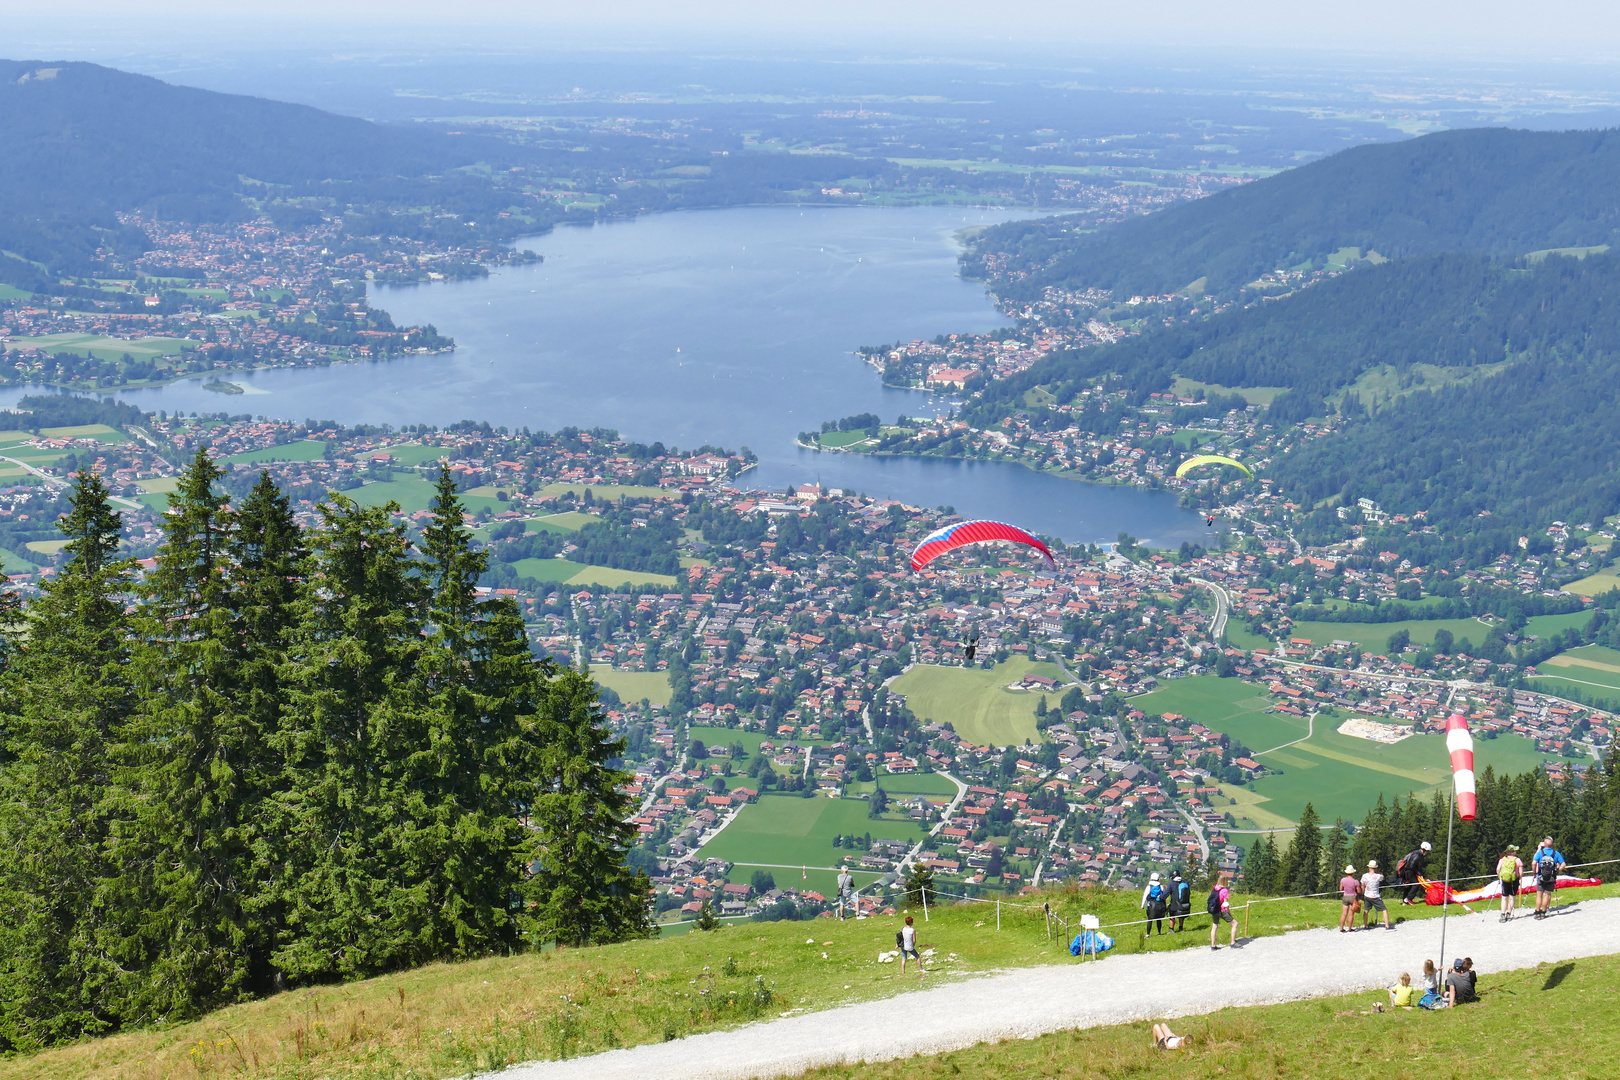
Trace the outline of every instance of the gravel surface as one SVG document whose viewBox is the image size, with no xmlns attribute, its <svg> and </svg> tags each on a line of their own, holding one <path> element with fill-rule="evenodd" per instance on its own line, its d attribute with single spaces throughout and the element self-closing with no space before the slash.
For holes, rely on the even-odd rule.
<svg viewBox="0 0 1620 1080">
<path fill-rule="evenodd" d="M 810 1067 L 939 1053 L 1006 1038 L 1031 1038 L 1054 1031 L 1209 1013 L 1224 1007 L 1266 1004 L 1386 988 L 1405 970 L 1418 982 L 1425 957 L 1445 968 L 1455 956 L 1472 955 L 1477 970 L 1486 973 L 1620 951 L 1620 898 L 1561 904 L 1553 918 L 1538 922 L 1523 912 L 1510 924 L 1498 923 L 1496 910 L 1450 918 L 1444 960 L 1439 954 L 1440 920 L 1345 934 L 1327 928 L 1258 939 L 1214 952 L 1206 948 L 1168 953 L 1106 956 L 1101 960 L 1016 970 L 980 978 L 931 975 L 918 983 L 926 988 L 880 1001 L 838 1007 L 734 1029 L 564 1061 L 523 1064 L 494 1074 L 502 1080 L 740 1080 L 797 1075 Z M 949 948 L 949 941 L 928 941 L 931 946 Z"/>
</svg>

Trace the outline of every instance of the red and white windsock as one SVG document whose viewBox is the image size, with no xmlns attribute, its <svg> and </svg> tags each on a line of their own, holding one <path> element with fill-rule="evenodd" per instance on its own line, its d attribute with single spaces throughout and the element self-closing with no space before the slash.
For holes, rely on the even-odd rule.
<svg viewBox="0 0 1620 1080">
<path fill-rule="evenodd" d="M 1446 740 L 1452 768 L 1457 809 L 1460 819 L 1467 821 L 1475 819 L 1477 811 L 1473 742 L 1466 718 L 1461 714 L 1454 714 L 1448 719 L 1446 727 Z"/>
</svg>

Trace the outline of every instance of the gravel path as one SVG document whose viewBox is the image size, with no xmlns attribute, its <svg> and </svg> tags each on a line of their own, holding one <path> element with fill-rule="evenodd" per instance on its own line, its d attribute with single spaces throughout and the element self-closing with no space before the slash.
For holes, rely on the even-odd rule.
<svg viewBox="0 0 1620 1080">
<path fill-rule="evenodd" d="M 530 1063 L 492 1074 L 503 1080 L 739 1080 L 796 1075 L 811 1067 L 946 1052 L 985 1041 L 1033 1037 L 1053 1031 L 1210 1013 L 1223 1007 L 1266 1004 L 1385 988 L 1404 970 L 1418 982 L 1425 957 L 1444 967 L 1456 956 L 1471 955 L 1481 973 L 1531 967 L 1536 964 L 1620 952 L 1620 898 L 1563 904 L 1552 918 L 1539 922 L 1523 914 L 1511 924 L 1498 923 L 1495 912 L 1450 918 L 1444 962 L 1439 955 L 1440 920 L 1342 935 L 1329 928 L 1256 939 L 1232 949 L 1108 956 L 1100 961 L 1022 969 L 976 979 L 929 975 L 925 989 L 876 1002 L 851 1005 L 738 1028 L 560 1062 Z M 949 948 L 949 941 L 928 941 L 931 946 Z"/>
</svg>

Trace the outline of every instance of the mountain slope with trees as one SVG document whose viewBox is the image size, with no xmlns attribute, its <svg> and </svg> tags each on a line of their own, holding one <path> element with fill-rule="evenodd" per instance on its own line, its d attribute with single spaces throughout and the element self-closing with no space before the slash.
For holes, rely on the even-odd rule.
<svg viewBox="0 0 1620 1080">
<path fill-rule="evenodd" d="M 1355 247 L 1393 259 L 1456 250 L 1510 256 L 1552 248 L 1610 244 L 1620 235 L 1620 130 L 1539 132 L 1503 129 L 1473 129 L 1438 133 L 1402 142 L 1356 147 L 1265 179 L 1112 226 L 1094 234 L 1076 233 L 1065 217 L 1011 223 L 988 229 L 975 240 L 975 250 L 1007 252 L 1013 263 L 1036 268 L 1027 278 L 997 285 L 1004 296 L 1037 297 L 1046 286 L 1113 289 L 1117 295 L 1168 293 L 1205 278 L 1208 291 L 1233 290 L 1271 270 L 1322 260 L 1340 248 Z"/>
<path fill-rule="evenodd" d="M 156 79 L 82 62 L 0 61 L 0 248 L 56 271 L 88 273 L 99 246 L 125 254 L 138 253 L 145 239 L 138 230 L 118 225 L 115 212 L 141 210 L 162 218 L 194 222 L 229 221 L 251 216 L 241 196 L 266 197 L 269 185 L 291 186 L 338 182 L 362 190 L 368 198 L 390 201 L 423 194 L 423 181 L 483 161 L 503 162 L 522 158 L 526 151 L 492 138 L 451 135 L 435 127 L 381 125 L 304 106 L 173 85 Z M 469 177 L 460 186 L 490 187 L 486 179 Z M 24 267 L 7 266 L 11 277 L 24 273 Z"/>
<path fill-rule="evenodd" d="M 1620 445 L 1606 432 L 1620 396 L 1620 256 L 1550 257 L 1532 266 L 1475 255 L 1445 254 L 1357 270 L 1268 303 L 1153 332 L 1110 346 L 1054 354 L 1019 375 L 990 385 L 964 408 L 963 417 L 978 426 L 994 425 L 1014 410 L 1027 410 L 1026 394 L 1041 386 L 1058 406 L 1079 402 L 1079 392 L 1103 379 L 1138 405 L 1182 375 L 1223 385 L 1285 387 L 1268 414 L 1279 425 L 1332 414 L 1340 421 L 1335 430 L 1273 460 L 1268 474 L 1305 505 L 1370 497 L 1394 513 L 1427 512 L 1430 525 L 1473 533 L 1518 534 L 1553 520 L 1599 520 L 1620 506 Z M 1387 368 L 1405 389 L 1399 396 L 1362 401 L 1355 380 L 1373 368 Z M 1109 419 L 1091 397 L 1082 412 L 1052 416 L 1097 431 Z M 1461 381 L 1424 386 L 1425 370 L 1464 376 Z M 1234 397 L 1222 409 L 1244 405 Z"/>
</svg>

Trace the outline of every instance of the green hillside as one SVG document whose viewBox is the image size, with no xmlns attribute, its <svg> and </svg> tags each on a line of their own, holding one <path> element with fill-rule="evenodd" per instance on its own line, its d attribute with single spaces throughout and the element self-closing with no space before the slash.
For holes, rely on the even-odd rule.
<svg viewBox="0 0 1620 1080">
<path fill-rule="evenodd" d="M 1211 292 L 1238 287 L 1267 271 L 1308 262 L 1324 265 L 1331 254 L 1349 247 L 1397 258 L 1460 250 L 1512 256 L 1554 248 L 1599 246 L 1617 239 L 1613 177 L 1620 166 L 1620 131 L 1535 132 L 1503 129 L 1474 129 L 1438 133 L 1402 142 L 1356 147 L 1293 170 L 1089 234 L 1074 231 L 1068 218 L 1013 223 L 988 230 L 978 238 L 977 251 L 1010 251 L 1017 262 L 1041 268 L 1008 291 L 1020 297 L 1038 297 L 1045 286 L 1100 287 L 1126 294 L 1160 294 L 1181 289 L 1202 277 Z"/>
</svg>

